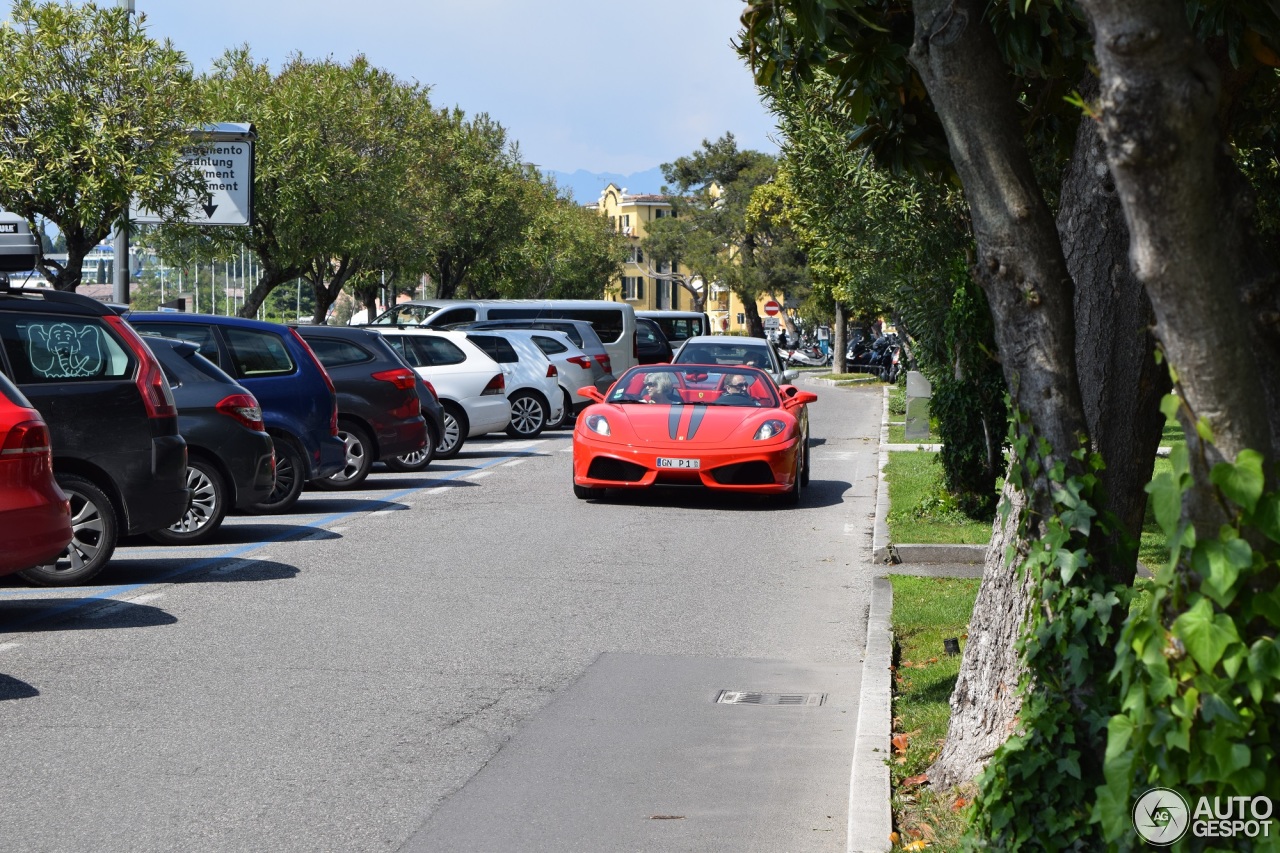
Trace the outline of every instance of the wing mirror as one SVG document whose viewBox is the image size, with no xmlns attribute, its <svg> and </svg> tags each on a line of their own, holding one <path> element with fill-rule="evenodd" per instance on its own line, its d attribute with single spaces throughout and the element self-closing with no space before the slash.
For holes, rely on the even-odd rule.
<svg viewBox="0 0 1280 853">
<path fill-rule="evenodd" d="M 581 396 L 589 399 L 596 403 L 603 403 L 605 399 L 604 394 L 597 388 L 594 386 L 585 386 L 577 389 L 577 393 Z"/>
<path fill-rule="evenodd" d="M 795 381 L 799 376 L 799 372 L 789 368 L 782 373 L 782 378 L 784 383 L 790 383 Z"/>
<path fill-rule="evenodd" d="M 783 403 L 783 407 L 787 409 L 792 409 L 818 401 L 818 396 L 814 393 L 805 391 L 801 391 L 793 386 L 788 385 L 781 388 L 784 398 Z"/>
</svg>

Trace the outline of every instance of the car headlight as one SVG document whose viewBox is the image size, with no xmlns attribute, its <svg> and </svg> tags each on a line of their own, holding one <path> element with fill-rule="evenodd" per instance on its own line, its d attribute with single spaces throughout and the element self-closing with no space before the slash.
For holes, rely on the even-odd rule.
<svg viewBox="0 0 1280 853">
<path fill-rule="evenodd" d="M 777 419 L 769 419 L 760 426 L 753 437 L 754 440 L 766 440 L 778 437 L 786 430 L 786 423 Z"/>
<path fill-rule="evenodd" d="M 588 416 L 585 420 L 586 426 L 591 430 L 601 435 L 608 436 L 612 434 L 607 420 L 603 415 L 594 414 Z"/>
</svg>

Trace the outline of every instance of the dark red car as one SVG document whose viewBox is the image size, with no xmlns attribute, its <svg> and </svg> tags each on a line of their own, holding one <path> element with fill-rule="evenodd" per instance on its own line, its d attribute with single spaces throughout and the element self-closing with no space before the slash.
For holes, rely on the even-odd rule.
<svg viewBox="0 0 1280 853">
<path fill-rule="evenodd" d="M 63 552 L 72 539 L 72 526 L 69 501 L 54 479 L 49 430 L 41 416 L 5 376 L 0 373 L 0 575 L 9 574 L 51 561 Z"/>
</svg>

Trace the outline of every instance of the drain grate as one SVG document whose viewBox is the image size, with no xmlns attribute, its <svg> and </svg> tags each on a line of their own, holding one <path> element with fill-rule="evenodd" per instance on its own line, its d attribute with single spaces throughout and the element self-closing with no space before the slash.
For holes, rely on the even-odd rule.
<svg viewBox="0 0 1280 853">
<path fill-rule="evenodd" d="M 779 693 L 721 690 L 714 701 L 719 704 L 785 706 L 794 706 L 798 707 L 823 705 L 826 697 L 826 693 Z"/>
</svg>

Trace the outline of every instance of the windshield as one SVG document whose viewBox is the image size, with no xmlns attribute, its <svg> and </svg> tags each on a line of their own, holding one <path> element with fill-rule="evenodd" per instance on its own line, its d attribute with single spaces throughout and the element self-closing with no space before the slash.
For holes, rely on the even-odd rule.
<svg viewBox="0 0 1280 853">
<path fill-rule="evenodd" d="M 404 304 L 391 307 L 373 320 L 372 325 L 421 325 L 431 315 L 440 310 L 440 306 L 413 304 Z"/>
<path fill-rule="evenodd" d="M 767 370 L 771 367 L 767 346 L 760 343 L 709 343 L 693 342 L 685 345 L 673 361 L 674 364 L 727 365 L 742 365 L 759 367 Z"/>
<path fill-rule="evenodd" d="M 682 368 L 668 365 L 652 365 L 630 369 L 612 388 L 606 403 L 635 404 L 776 407 L 780 405 L 777 393 L 771 380 L 761 371 L 745 367 L 728 367 L 710 370 Z"/>
</svg>

